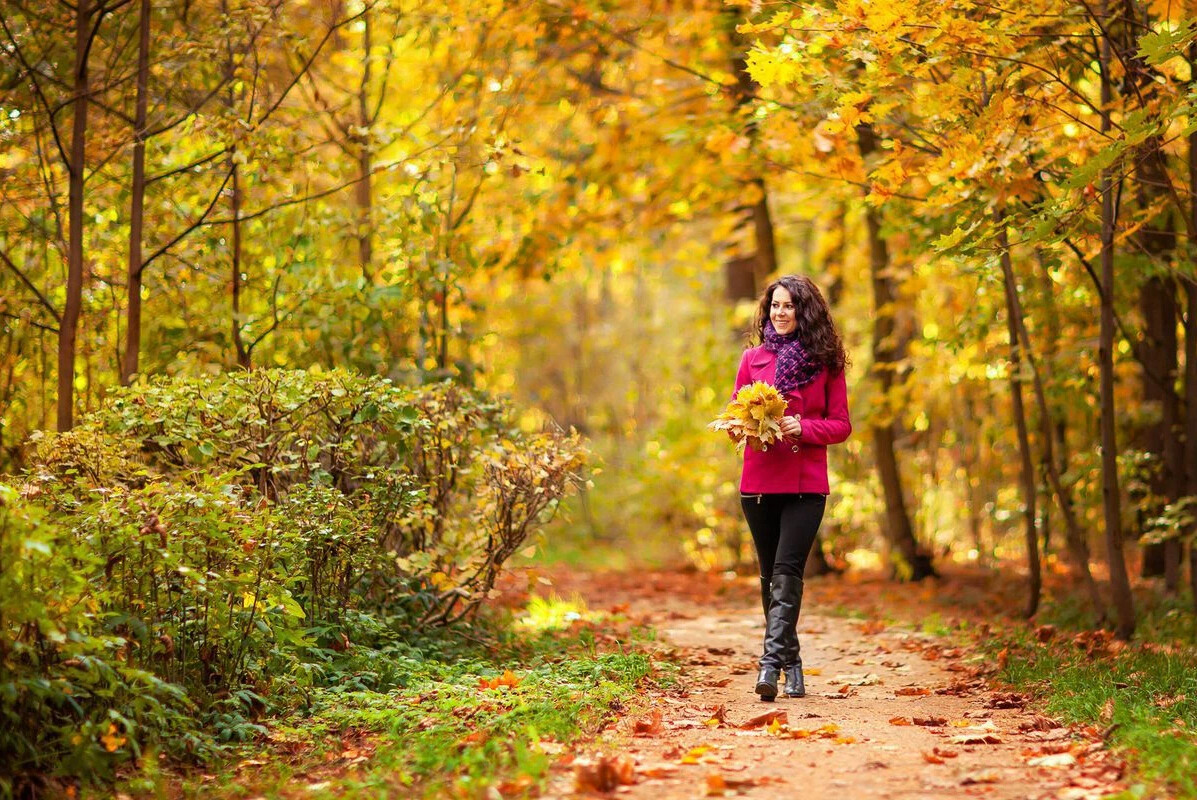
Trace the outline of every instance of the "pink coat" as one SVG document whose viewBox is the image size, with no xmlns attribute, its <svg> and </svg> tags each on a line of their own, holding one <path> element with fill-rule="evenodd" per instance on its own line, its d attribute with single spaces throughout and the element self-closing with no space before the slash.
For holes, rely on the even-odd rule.
<svg viewBox="0 0 1197 800">
<path fill-rule="evenodd" d="M 851 432 L 845 377 L 842 372 L 834 375 L 825 369 L 808 384 L 788 394 L 787 415 L 801 417 L 802 434 L 796 443 L 787 439 L 761 452 L 746 448 L 740 486 L 742 494 L 775 493 L 828 493 L 827 446 L 845 441 Z M 755 381 L 763 381 L 771 385 L 775 384 L 776 355 L 759 345 L 744 352 L 736 377 L 735 390 Z"/>
</svg>

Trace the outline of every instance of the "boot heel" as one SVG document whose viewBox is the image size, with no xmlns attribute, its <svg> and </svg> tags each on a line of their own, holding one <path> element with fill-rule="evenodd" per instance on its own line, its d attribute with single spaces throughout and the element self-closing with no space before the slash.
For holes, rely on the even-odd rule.
<svg viewBox="0 0 1197 800">
<path fill-rule="evenodd" d="M 755 692 L 759 695 L 761 700 L 767 702 L 772 702 L 776 698 L 778 691 L 779 670 L 774 667 L 762 667 L 759 671 L 755 688 Z"/>
</svg>

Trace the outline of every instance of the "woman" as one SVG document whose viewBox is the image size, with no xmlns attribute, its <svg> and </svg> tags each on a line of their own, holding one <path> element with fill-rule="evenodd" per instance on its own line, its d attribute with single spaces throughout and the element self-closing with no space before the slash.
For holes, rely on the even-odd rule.
<svg viewBox="0 0 1197 800">
<path fill-rule="evenodd" d="M 761 596 L 766 622 L 764 646 L 755 690 L 765 702 L 776 698 L 781 671 L 785 673 L 785 693 L 792 698 L 806 695 L 796 628 L 802 602 L 804 569 L 823 515 L 829 490 L 826 446 L 844 441 L 851 433 L 845 377 L 846 355 L 827 304 L 815 284 L 804 276 L 783 276 L 768 286 L 760 299 L 754 327 L 759 345 L 744 352 L 736 378 L 735 391 L 757 380 L 774 385 L 789 403 L 780 425 L 784 440 L 762 452 L 746 447 L 740 487 L 742 509 L 752 535 L 760 567 Z"/>
</svg>

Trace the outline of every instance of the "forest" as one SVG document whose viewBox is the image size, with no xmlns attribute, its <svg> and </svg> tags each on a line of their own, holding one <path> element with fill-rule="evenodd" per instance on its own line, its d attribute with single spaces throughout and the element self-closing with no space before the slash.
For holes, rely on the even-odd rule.
<svg viewBox="0 0 1197 800">
<path fill-rule="evenodd" d="M 597 617 L 548 586 L 610 589 L 608 570 L 708 581 L 756 579 L 753 548 L 741 514 L 735 449 L 706 427 L 727 404 L 761 291 L 778 274 L 806 274 L 823 290 L 845 343 L 853 436 L 831 450 L 831 497 L 808 572 L 837 604 L 899 624 L 907 603 L 861 605 L 849 581 L 864 580 L 871 597 L 922 597 L 910 624 L 960 612 L 961 585 L 995 593 L 943 633 L 979 646 L 1003 619 L 999 681 L 1051 709 L 1064 684 L 1006 666 L 1019 647 L 1071 666 L 1078 647 L 1125 687 L 1124 660 L 1159 655 L 1168 678 L 1144 695 L 1144 715 L 1100 698 L 1064 722 L 1117 726 L 1101 743 L 1130 761 L 1122 779 L 1155 797 L 1196 796 L 1197 737 L 1197 455 L 1197 11 L 1188 0 L 814 0 L 0 0 L 0 762 L 0 797 L 201 791 L 194 772 L 251 757 L 270 764 L 301 735 L 350 755 L 320 790 L 347 797 L 343 771 L 378 762 L 362 796 L 537 796 L 555 773 L 553 747 L 591 741 L 627 708 L 686 679 L 685 663 L 652 647 L 623 600 Z M 485 734 L 428 723 L 467 701 L 450 698 L 420 717 L 394 711 L 394 697 L 432 697 L 464 663 L 482 690 L 544 705 Z M 1184 743 L 1166 757 L 1129 738 L 1132 729 Z M 612 789 L 580 766 L 575 791 Z"/>
</svg>

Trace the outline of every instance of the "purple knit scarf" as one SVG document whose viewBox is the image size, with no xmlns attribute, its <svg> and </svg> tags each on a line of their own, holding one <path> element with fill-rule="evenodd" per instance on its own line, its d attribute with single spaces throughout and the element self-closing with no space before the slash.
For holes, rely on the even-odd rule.
<svg viewBox="0 0 1197 800">
<path fill-rule="evenodd" d="M 783 394 L 810 383 L 822 369 L 822 365 L 812 361 L 800 342 L 796 332 L 785 336 L 777 333 L 771 321 L 767 321 L 764 330 L 764 345 L 765 349 L 776 354 L 775 388 Z"/>
</svg>

